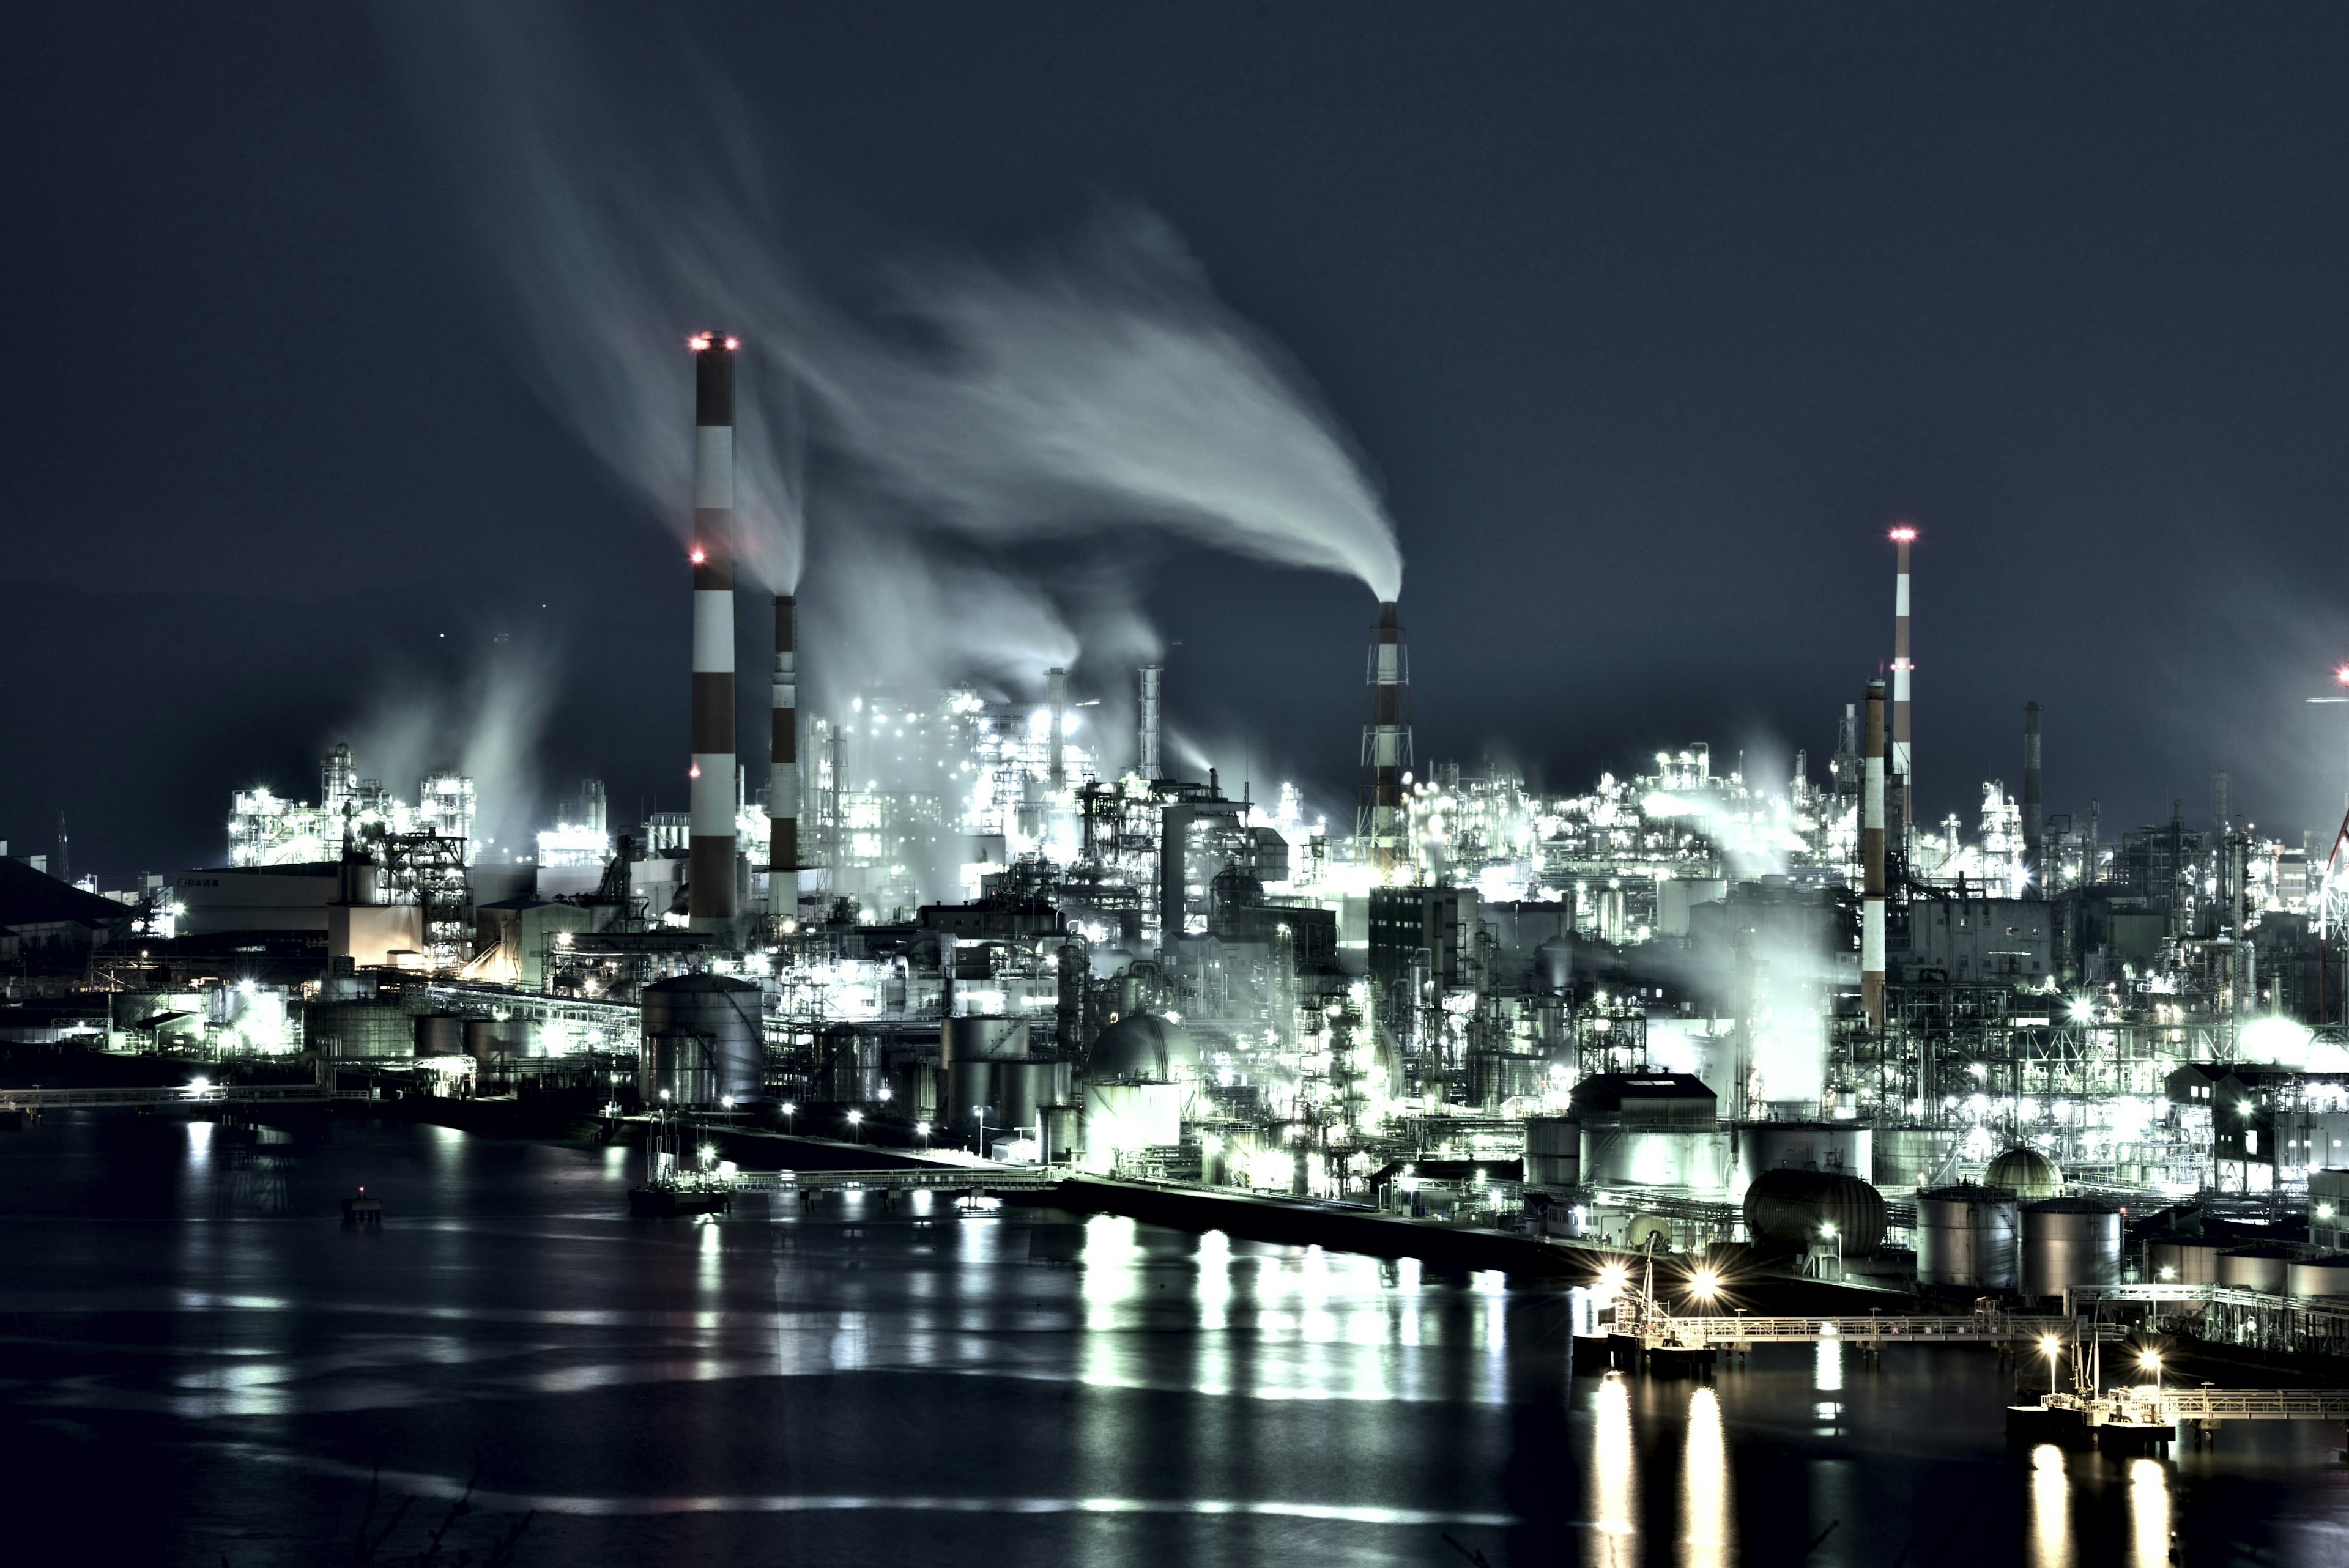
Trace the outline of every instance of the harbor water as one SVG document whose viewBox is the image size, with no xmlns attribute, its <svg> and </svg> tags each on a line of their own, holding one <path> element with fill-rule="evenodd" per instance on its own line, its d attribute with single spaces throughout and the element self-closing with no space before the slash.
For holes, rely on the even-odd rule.
<svg viewBox="0 0 2349 1568">
<path fill-rule="evenodd" d="M 264 1567 L 351 1561 L 355 1542 L 388 1528 L 375 1562 L 416 1558 L 471 1485 L 441 1550 L 484 1554 L 522 1523 L 513 1563 L 1381 1563 L 2335 1564 L 2349 1560 L 2349 1481 L 2338 1428 L 2230 1425 L 2214 1448 L 2157 1461 L 2005 1447 L 2013 1373 L 1985 1349 L 1893 1348 L 1876 1367 L 1831 1346 L 1764 1347 L 1707 1383 L 1573 1373 L 1568 1303 L 1559 1294 L 1306 1248 L 1278 1248 L 1016 1206 L 969 1212 L 947 1200 L 842 1193 L 800 1206 L 751 1202 L 723 1220 L 632 1220 L 626 1199 L 638 1154 L 471 1137 L 436 1127 L 341 1121 L 255 1130 L 170 1118 L 67 1113 L 0 1140 L 0 1395 L 9 1560 Z M 385 1204 L 380 1225 L 345 1227 L 338 1202 L 362 1186 Z"/>
</svg>

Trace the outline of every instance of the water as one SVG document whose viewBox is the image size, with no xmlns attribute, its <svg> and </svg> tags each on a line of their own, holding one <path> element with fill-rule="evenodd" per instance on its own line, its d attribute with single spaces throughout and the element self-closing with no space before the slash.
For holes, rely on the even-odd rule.
<svg viewBox="0 0 2349 1568">
<path fill-rule="evenodd" d="M 1013 1208 L 985 1215 L 854 1195 L 798 1213 L 703 1222 L 626 1218 L 626 1154 L 476 1140 L 440 1129 L 346 1124 L 256 1146 L 202 1121 L 64 1116 L 0 1140 L 0 1491 L 10 1561 L 264 1565 L 347 1562 L 379 1468 L 378 1528 L 411 1495 L 378 1560 L 416 1555 L 474 1474 L 478 1511 L 451 1526 L 443 1553 L 481 1552 L 532 1509 L 517 1564 L 688 1563 L 1488 1563 L 2162 1564 L 2175 1531 L 2187 1563 L 2349 1562 L 2349 1475 L 2331 1462 L 2340 1432 L 2309 1426 L 2230 1427 L 2217 1452 L 2129 1463 L 2002 1448 L 2009 1377 L 1984 1351 L 1894 1351 L 1878 1370 L 1826 1348 L 1775 1347 L 1706 1385 L 1569 1376 L 1562 1304 L 1488 1277 L 1440 1281 L 1402 1265 Z M 345 1231 L 336 1202 L 363 1181 L 388 1209 L 379 1232 Z"/>
</svg>

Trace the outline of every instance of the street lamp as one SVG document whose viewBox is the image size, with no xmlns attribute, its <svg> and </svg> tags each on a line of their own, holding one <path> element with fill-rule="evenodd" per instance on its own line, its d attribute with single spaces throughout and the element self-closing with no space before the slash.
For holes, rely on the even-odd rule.
<svg viewBox="0 0 2349 1568">
<path fill-rule="evenodd" d="M 1691 1284 L 1692 1293 L 1697 1299 L 1709 1303 L 1714 1299 L 1719 1288 L 1719 1278 L 1717 1273 L 1710 1268 L 1701 1268 L 1692 1274 Z"/>
<path fill-rule="evenodd" d="M 973 1113 L 978 1127 L 976 1152 L 979 1158 L 985 1159 L 987 1154 L 986 1136 L 987 1125 L 984 1119 L 986 1107 L 979 1105 L 973 1107 Z"/>
<path fill-rule="evenodd" d="M 2162 1360 L 2158 1350 L 2147 1348 L 2140 1353 L 2138 1363 L 2141 1371 L 2150 1372 L 2157 1393 L 2160 1390 Z"/>
<path fill-rule="evenodd" d="M 927 1120 L 916 1121 L 916 1130 L 923 1147 L 926 1150 L 932 1130 L 932 1123 Z"/>
<path fill-rule="evenodd" d="M 2043 1336 L 2038 1346 L 2049 1361 L 2050 1394 L 2057 1392 L 2056 1375 L 2056 1366 L 2061 1347 L 2059 1339 L 2053 1334 Z"/>
<path fill-rule="evenodd" d="M 795 1116 L 797 1108 L 794 1102 L 786 1101 L 779 1108 L 787 1124 L 787 1132 L 794 1124 L 792 1119 Z"/>
<path fill-rule="evenodd" d="M 852 1130 L 853 1137 L 855 1141 L 861 1142 L 861 1123 L 863 1119 L 863 1111 L 856 1109 L 851 1109 L 846 1114 L 846 1119 Z"/>
</svg>

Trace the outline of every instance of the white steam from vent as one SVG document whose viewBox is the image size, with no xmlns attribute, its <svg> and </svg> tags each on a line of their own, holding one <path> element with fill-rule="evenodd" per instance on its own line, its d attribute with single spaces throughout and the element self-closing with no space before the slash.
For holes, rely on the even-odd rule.
<svg viewBox="0 0 2349 1568">
<path fill-rule="evenodd" d="M 440 137 L 500 268 L 524 373 L 576 435 L 676 529 L 688 522 L 690 375 L 683 335 L 706 325 L 740 334 L 738 470 L 746 573 L 781 592 L 797 585 L 807 511 L 797 454 L 811 438 L 839 456 L 851 475 L 917 507 L 925 522 L 986 546 L 1141 527 L 1292 566 L 1353 574 L 1383 601 L 1398 595 L 1402 567 L 1393 529 L 1366 466 L 1292 357 L 1217 299 L 1198 263 L 1165 222 L 1135 207 L 1105 209 L 1071 242 L 1009 265 L 968 259 L 900 262 L 880 330 L 807 284 L 772 213 L 735 97 L 722 82 L 678 79 L 671 51 L 637 49 L 605 80 L 564 11 L 504 5 L 378 10 L 425 126 Z M 652 103 L 693 104 L 651 131 Z"/>
<path fill-rule="evenodd" d="M 352 723 L 337 729 L 336 738 L 348 739 L 360 775 L 381 779 L 395 797 L 414 800 L 423 776 L 440 771 L 462 772 L 475 782 L 475 838 L 502 846 L 522 847 L 537 819 L 540 779 L 533 760 L 550 719 L 557 664 L 553 648 L 500 645 L 483 665 L 460 679 L 442 683 L 414 670 L 384 686 L 382 696 Z"/>
</svg>

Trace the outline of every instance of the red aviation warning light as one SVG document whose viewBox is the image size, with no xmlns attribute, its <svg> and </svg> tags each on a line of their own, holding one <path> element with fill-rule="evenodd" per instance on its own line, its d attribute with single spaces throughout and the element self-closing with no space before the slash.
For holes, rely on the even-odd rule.
<svg viewBox="0 0 2349 1568">
<path fill-rule="evenodd" d="M 2336 668 L 2335 675 L 2336 683 L 2345 686 L 2349 686 L 2349 664 L 2344 664 Z"/>
<path fill-rule="evenodd" d="M 687 340 L 691 350 L 698 353 L 708 349 L 712 346 L 713 336 L 710 333 L 703 332 L 691 336 Z"/>
<path fill-rule="evenodd" d="M 697 762 L 689 765 L 688 775 L 689 779 L 698 779 L 701 776 L 701 770 Z"/>
<path fill-rule="evenodd" d="M 706 549 L 697 544 L 689 552 L 689 562 L 696 566 L 706 564 L 708 558 Z"/>
<path fill-rule="evenodd" d="M 1895 542 L 1906 544 L 1913 542 L 1917 536 L 1917 531 L 1913 525 L 1903 523 L 1896 526 L 1889 531 L 1889 539 Z"/>
</svg>

